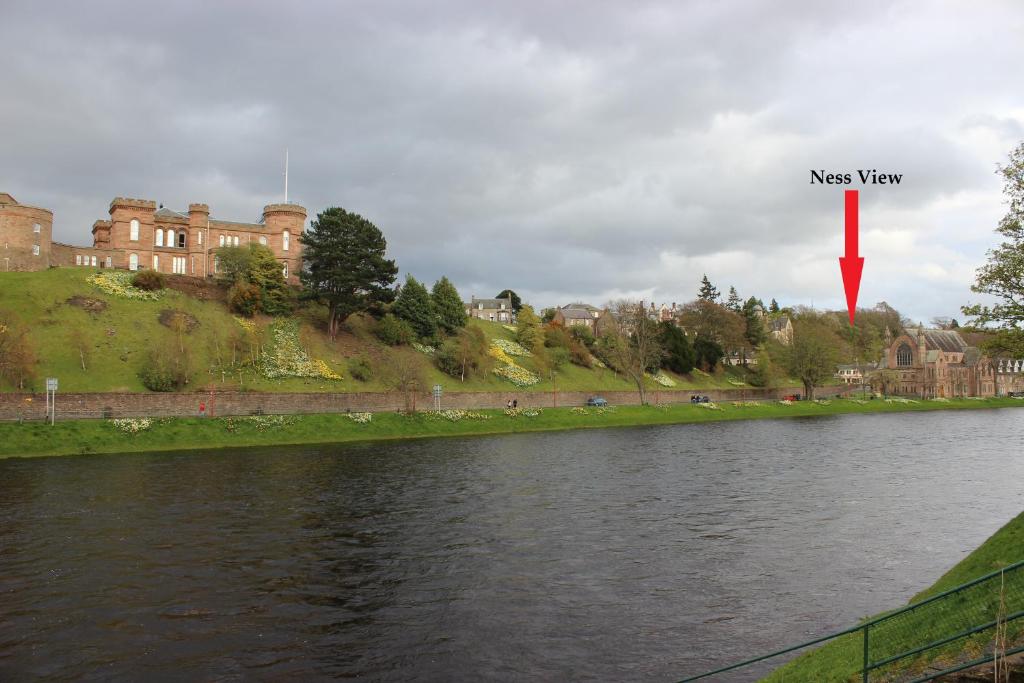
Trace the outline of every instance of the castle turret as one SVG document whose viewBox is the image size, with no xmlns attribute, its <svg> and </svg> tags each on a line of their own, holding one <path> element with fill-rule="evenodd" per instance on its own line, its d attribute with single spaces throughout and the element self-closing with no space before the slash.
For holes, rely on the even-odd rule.
<svg viewBox="0 0 1024 683">
<path fill-rule="evenodd" d="M 272 204 L 264 207 L 263 221 L 267 231 L 268 245 L 282 263 L 287 282 L 295 284 L 299 283 L 298 274 L 302 266 L 302 247 L 299 238 L 304 231 L 307 212 L 305 208 L 296 204 Z"/>
</svg>

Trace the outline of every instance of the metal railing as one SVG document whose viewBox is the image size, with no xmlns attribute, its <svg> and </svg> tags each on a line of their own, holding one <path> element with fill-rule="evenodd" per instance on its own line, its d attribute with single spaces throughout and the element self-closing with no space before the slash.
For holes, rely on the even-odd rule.
<svg viewBox="0 0 1024 683">
<path fill-rule="evenodd" d="M 833 641 L 834 655 L 841 670 L 836 670 L 837 680 L 845 680 L 859 673 L 863 682 L 893 680 L 919 683 L 993 661 L 995 656 L 1006 656 L 1024 651 L 1020 639 L 1024 629 L 1024 590 L 1024 561 L 1018 562 L 926 599 L 867 621 L 856 626 L 774 652 L 684 679 L 679 683 L 686 683 L 737 670 L 812 646 Z M 941 654 L 943 664 L 934 663 Z M 966 652 L 971 659 L 963 661 Z"/>
</svg>

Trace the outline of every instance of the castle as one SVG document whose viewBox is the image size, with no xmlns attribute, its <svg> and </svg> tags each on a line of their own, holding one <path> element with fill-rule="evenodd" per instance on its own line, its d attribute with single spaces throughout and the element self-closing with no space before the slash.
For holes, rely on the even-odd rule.
<svg viewBox="0 0 1024 683">
<path fill-rule="evenodd" d="M 256 242 L 268 247 L 281 264 L 287 282 L 297 284 L 302 262 L 302 245 L 299 239 L 305 228 L 306 208 L 295 204 L 272 204 L 264 207 L 261 222 L 245 223 L 211 218 L 207 204 L 190 204 L 187 212 L 173 211 L 151 200 L 117 197 L 109 204 L 109 219 L 97 220 L 92 227 L 92 246 L 84 248 L 52 241 L 53 211 L 19 203 L 9 194 L 0 192 L 0 268 L 4 271 L 35 271 L 57 266 L 73 266 L 135 270 L 150 269 L 165 273 L 202 277 L 214 276 L 219 270 L 216 249 L 226 246 L 242 246 Z"/>
</svg>

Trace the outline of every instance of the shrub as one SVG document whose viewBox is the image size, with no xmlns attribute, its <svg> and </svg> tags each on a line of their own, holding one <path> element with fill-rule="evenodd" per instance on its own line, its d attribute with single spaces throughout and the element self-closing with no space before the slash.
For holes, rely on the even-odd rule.
<svg viewBox="0 0 1024 683">
<path fill-rule="evenodd" d="M 372 377 L 372 367 L 368 359 L 363 354 L 349 359 L 347 367 L 350 375 L 355 379 L 361 382 L 368 382 Z"/>
<path fill-rule="evenodd" d="M 151 391 L 160 392 L 171 392 L 182 388 L 189 382 L 190 368 L 189 358 L 187 354 L 176 353 L 173 345 L 162 350 L 151 350 L 147 357 L 139 376 L 144 386 Z"/>
<path fill-rule="evenodd" d="M 574 340 L 582 344 L 588 348 L 592 347 L 595 342 L 595 337 L 590 327 L 583 325 L 574 325 L 569 328 L 569 333 Z"/>
<path fill-rule="evenodd" d="M 544 328 L 544 345 L 549 348 L 569 348 L 571 342 L 571 338 L 568 331 L 564 327 L 554 324 L 550 324 Z"/>
<path fill-rule="evenodd" d="M 593 367 L 593 357 L 586 347 L 581 342 L 575 342 L 569 347 L 568 351 L 570 355 L 570 361 L 574 364 L 588 369 Z"/>
<path fill-rule="evenodd" d="M 557 370 L 571 361 L 571 355 L 569 349 L 559 347 L 548 349 L 548 357 L 552 367 Z"/>
<path fill-rule="evenodd" d="M 247 317 L 252 317 L 261 307 L 261 289 L 255 285 L 242 281 L 233 285 L 229 291 L 228 298 L 228 306 L 231 311 L 238 313 Z"/>
<path fill-rule="evenodd" d="M 266 288 L 261 291 L 260 300 L 261 310 L 268 315 L 277 317 L 290 315 L 294 310 L 297 297 L 295 293 L 291 288 L 285 287 L 278 288 Z"/>
<path fill-rule="evenodd" d="M 457 346 L 454 341 L 448 340 L 438 347 L 434 355 L 435 362 L 439 370 L 453 377 L 460 377 L 462 373 L 462 360 Z"/>
<path fill-rule="evenodd" d="M 379 339 L 385 343 L 392 346 L 396 346 L 409 343 L 415 337 L 412 327 L 405 321 L 400 319 L 389 313 L 383 317 L 377 327 L 376 333 Z"/>
<path fill-rule="evenodd" d="M 139 270 L 132 279 L 131 284 L 136 288 L 148 291 L 158 291 L 166 288 L 166 279 L 164 275 L 154 270 Z"/>
</svg>

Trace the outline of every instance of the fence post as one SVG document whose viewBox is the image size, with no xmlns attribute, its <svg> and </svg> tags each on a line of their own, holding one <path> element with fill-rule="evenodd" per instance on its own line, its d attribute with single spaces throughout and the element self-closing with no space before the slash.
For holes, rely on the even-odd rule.
<svg viewBox="0 0 1024 683">
<path fill-rule="evenodd" d="M 863 662 L 862 683 L 869 683 L 869 625 L 864 625 L 863 648 Z"/>
</svg>

